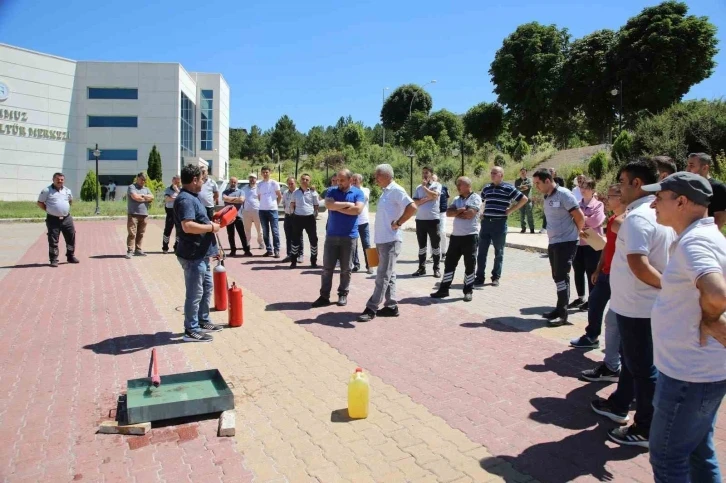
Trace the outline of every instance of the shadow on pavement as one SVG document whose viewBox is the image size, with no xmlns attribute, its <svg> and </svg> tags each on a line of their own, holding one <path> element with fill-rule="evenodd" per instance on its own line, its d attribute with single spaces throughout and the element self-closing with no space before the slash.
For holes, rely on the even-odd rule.
<svg viewBox="0 0 726 483">
<path fill-rule="evenodd" d="M 506 482 L 521 481 L 513 476 L 509 465 L 503 465 L 501 459 L 512 465 L 517 470 L 533 477 L 543 483 L 557 483 L 574 480 L 583 476 L 591 476 L 600 481 L 615 481 L 624 475 L 613 475 L 605 466 L 610 462 L 632 459 L 648 450 L 641 448 L 620 446 L 613 448 L 607 445 L 606 427 L 599 425 L 592 430 L 582 431 L 561 440 L 532 445 L 517 456 L 500 455 L 480 460 L 481 467 L 491 473 L 502 477 Z"/>
<path fill-rule="evenodd" d="M 250 268 L 253 271 L 273 271 L 286 270 L 288 271 L 293 270 L 288 266 L 290 265 L 284 264 L 286 265 L 272 266 L 254 266 Z"/>
<path fill-rule="evenodd" d="M 526 307 L 519 310 L 522 315 L 541 315 L 554 309 L 554 306 L 539 306 L 535 307 Z"/>
<path fill-rule="evenodd" d="M 427 306 L 450 303 L 458 302 L 463 300 L 463 294 L 457 294 L 441 299 L 434 299 L 427 295 L 418 297 L 409 297 L 398 301 L 399 304 L 408 305 Z M 436 290 L 432 289 L 432 293 Z"/>
<path fill-rule="evenodd" d="M 507 319 L 527 320 L 529 319 L 521 319 L 514 317 L 501 317 L 499 318 L 492 318 L 480 323 L 474 322 L 468 322 L 460 324 L 461 327 L 468 328 L 486 328 L 500 332 L 525 332 L 517 327 L 513 327 L 507 323 Z"/>
<path fill-rule="evenodd" d="M 593 361 L 585 356 L 585 352 L 577 349 L 570 349 L 563 352 L 557 353 L 545 359 L 542 364 L 528 364 L 524 366 L 525 369 L 534 372 L 552 372 L 562 377 L 568 377 L 577 378 L 582 371 L 593 367 Z"/>
<path fill-rule="evenodd" d="M 348 329 L 355 328 L 351 321 L 354 321 L 359 314 L 355 312 L 328 312 L 320 315 L 313 319 L 306 319 L 295 321 L 296 324 L 305 325 L 315 323 L 332 327 Z"/>
<path fill-rule="evenodd" d="M 581 430 L 589 428 L 598 423 L 607 423 L 606 419 L 594 413 L 590 408 L 591 401 L 597 398 L 597 393 L 608 385 L 604 384 L 582 382 L 584 384 L 569 392 L 564 398 L 558 397 L 538 397 L 530 399 L 530 404 L 535 408 L 534 412 L 530 413 L 529 418 L 543 424 L 549 424 L 571 430 Z M 610 427 L 616 427 L 615 422 Z"/>
<path fill-rule="evenodd" d="M 311 310 L 311 302 L 298 302 L 284 302 L 272 303 L 267 305 L 265 310 L 268 311 L 297 310 Z"/>
<path fill-rule="evenodd" d="M 90 350 L 97 354 L 112 355 L 120 355 L 127 354 L 149 349 L 160 346 L 184 343 L 182 339 L 183 333 L 160 332 L 153 334 L 139 334 L 122 336 L 110 338 L 96 343 L 87 345 L 82 348 Z"/>
<path fill-rule="evenodd" d="M 334 423 L 345 423 L 349 422 L 356 421 L 355 419 L 349 417 L 347 408 L 342 408 L 344 409 L 340 409 L 332 411 L 330 421 Z"/>
<path fill-rule="evenodd" d="M 91 256 L 88 258 L 95 259 L 124 259 L 126 255 L 122 254 L 116 254 L 112 255 L 97 255 Z"/>
<path fill-rule="evenodd" d="M 23 264 L 4 266 L 0 267 L 0 269 L 6 269 L 25 268 L 29 268 L 48 267 L 50 263 L 33 263 L 29 264 Z M 63 265 L 68 263 L 62 262 L 64 263 L 59 264 Z"/>
</svg>

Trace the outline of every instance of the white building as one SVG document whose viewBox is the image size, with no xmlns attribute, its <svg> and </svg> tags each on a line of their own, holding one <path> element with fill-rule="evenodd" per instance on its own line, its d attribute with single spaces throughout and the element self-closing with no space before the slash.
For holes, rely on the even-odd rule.
<svg viewBox="0 0 726 483">
<path fill-rule="evenodd" d="M 0 200 L 35 200 L 40 190 L 51 182 L 53 173 L 60 171 L 66 175 L 66 185 L 78 196 L 86 172 L 95 169 L 95 159 L 92 153 L 97 143 L 102 152 L 99 163 L 99 178 L 103 186 L 111 179 L 119 186 L 130 184 L 136 173 L 147 170 L 149 153 L 155 144 L 162 158 L 163 180 L 166 185 L 183 164 L 205 160 L 211 165 L 210 175 L 220 180 L 228 178 L 229 87 L 221 74 L 189 73 L 178 63 L 114 62 L 90 62 L 69 60 L 0 43 Z"/>
</svg>

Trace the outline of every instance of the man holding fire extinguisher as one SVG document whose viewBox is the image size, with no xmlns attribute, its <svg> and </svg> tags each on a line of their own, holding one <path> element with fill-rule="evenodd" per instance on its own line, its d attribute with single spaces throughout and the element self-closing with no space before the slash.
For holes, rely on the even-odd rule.
<svg viewBox="0 0 726 483">
<path fill-rule="evenodd" d="M 181 172 L 182 188 L 174 203 L 174 219 L 176 232 L 179 236 L 178 245 L 176 252 L 177 258 L 184 272 L 186 294 L 184 306 L 184 332 L 183 341 L 188 342 L 210 342 L 213 338 L 207 333 L 221 331 L 222 327 L 212 323 L 209 316 L 210 304 L 213 286 L 210 258 L 219 255 L 215 234 L 220 230 L 220 225 L 211 221 L 207 215 L 207 211 L 197 196 L 204 184 L 202 172 L 197 165 L 185 165 Z"/>
</svg>

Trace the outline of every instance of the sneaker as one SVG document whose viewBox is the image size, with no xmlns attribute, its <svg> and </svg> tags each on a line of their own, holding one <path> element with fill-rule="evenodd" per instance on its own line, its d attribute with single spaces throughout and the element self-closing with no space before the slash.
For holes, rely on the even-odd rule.
<svg viewBox="0 0 726 483">
<path fill-rule="evenodd" d="M 568 323 L 568 318 L 566 314 L 563 314 L 554 319 L 550 320 L 548 320 L 548 326 L 551 327 L 558 327 L 569 324 Z"/>
<path fill-rule="evenodd" d="M 297 263 L 302 264 L 304 262 L 304 258 L 301 256 L 297 259 Z"/>
<path fill-rule="evenodd" d="M 376 315 L 382 317 L 398 317 L 399 315 L 399 311 L 398 306 L 394 306 L 396 307 L 384 307 L 376 312 Z"/>
<path fill-rule="evenodd" d="M 589 301 L 585 301 L 579 308 L 579 310 L 582 311 L 587 312 L 589 309 Z"/>
<path fill-rule="evenodd" d="M 71 256 L 67 257 L 67 262 L 71 264 L 76 264 L 80 263 L 78 259 L 74 256 Z"/>
<path fill-rule="evenodd" d="M 168 254 L 169 249 L 167 248 L 162 248 L 162 253 L 164 254 Z"/>
<path fill-rule="evenodd" d="M 290 269 L 294 269 L 297 268 L 297 260 L 292 260 L 289 267 Z M 284 263 L 284 260 L 283 261 Z"/>
<path fill-rule="evenodd" d="M 370 321 L 375 318 L 377 314 L 372 310 L 368 308 L 366 308 L 362 314 L 357 317 L 357 321 L 362 322 L 366 322 Z"/>
<path fill-rule="evenodd" d="M 620 371 L 615 372 L 608 369 L 606 365 L 603 363 L 597 367 L 593 369 L 586 370 L 581 372 L 580 377 L 582 379 L 591 382 L 618 382 L 620 373 Z"/>
<path fill-rule="evenodd" d="M 530 231 L 531 234 L 535 234 L 535 230 L 533 229 L 531 230 Z"/>
<path fill-rule="evenodd" d="M 126 259 L 130 259 L 132 258 L 133 252 L 131 251 L 127 251 L 127 252 L 125 256 Z"/>
<path fill-rule="evenodd" d="M 200 322 L 199 325 L 201 331 L 206 332 L 218 332 L 224 329 L 221 326 L 214 324 L 210 322 Z"/>
<path fill-rule="evenodd" d="M 594 412 L 598 414 L 606 417 L 619 424 L 626 424 L 630 419 L 627 411 L 616 411 L 606 399 L 599 399 L 591 402 L 591 407 Z"/>
<path fill-rule="evenodd" d="M 281 260 L 281 263 L 290 263 L 291 261 L 291 257 L 289 256 L 287 256 Z"/>
<path fill-rule="evenodd" d="M 462 299 L 466 302 L 471 302 L 473 298 L 473 297 L 472 293 L 465 293 L 464 295 L 464 299 Z"/>
<path fill-rule="evenodd" d="M 592 339 L 586 335 L 571 340 L 569 345 L 576 348 L 589 349 L 594 349 L 599 348 L 600 344 L 598 338 Z"/>
<path fill-rule="evenodd" d="M 433 276 L 435 278 L 441 278 L 441 273 L 439 269 L 434 269 Z"/>
<path fill-rule="evenodd" d="M 280 258 L 280 254 L 279 251 L 275 251 L 273 255 L 273 258 Z"/>
<path fill-rule="evenodd" d="M 372 268 L 367 268 L 367 274 L 370 275 L 374 274 L 374 272 Z"/>
<path fill-rule="evenodd" d="M 567 306 L 568 309 L 577 308 L 579 308 L 583 303 L 584 305 L 584 301 L 582 298 L 578 297 L 578 298 L 569 304 Z"/>
<path fill-rule="evenodd" d="M 259 250 L 263 250 L 267 248 L 263 245 L 259 245 L 258 248 Z"/>
<path fill-rule="evenodd" d="M 429 295 L 433 298 L 441 299 L 439 298 L 444 298 L 449 296 L 449 291 L 447 290 L 439 290 Z"/>
<path fill-rule="evenodd" d="M 485 282 L 483 279 L 475 279 L 473 283 L 473 286 L 484 286 Z"/>
<path fill-rule="evenodd" d="M 553 320 L 559 317 L 560 313 L 558 309 L 555 309 L 551 311 L 543 314 L 542 316 L 547 320 Z"/>
<path fill-rule="evenodd" d="M 339 295 L 339 298 L 336 304 L 336 305 L 341 307 L 347 305 L 347 295 Z"/>
<path fill-rule="evenodd" d="M 243 257 L 251 257 L 255 256 L 251 253 L 252 252 L 248 250 L 244 252 Z"/>
<path fill-rule="evenodd" d="M 499 279 L 492 279 L 492 281 L 491 285 L 494 287 L 498 287 L 500 284 Z"/>
<path fill-rule="evenodd" d="M 414 277 L 418 277 L 424 275 L 426 275 L 426 271 L 425 267 L 419 267 L 419 269 L 411 275 Z"/>
<path fill-rule="evenodd" d="M 520 233 L 523 234 L 527 233 L 526 232 L 526 228 L 522 229 L 521 229 Z"/>
<path fill-rule="evenodd" d="M 268 251 L 263 254 L 263 257 L 269 257 L 273 256 L 273 252 Z"/>
<path fill-rule="evenodd" d="M 209 335 L 201 331 L 187 331 L 185 330 L 183 338 L 183 342 L 210 342 L 214 339 Z"/>
<path fill-rule="evenodd" d="M 360 266 L 355 266 L 352 268 L 352 272 L 358 272 L 360 270 Z"/>
<path fill-rule="evenodd" d="M 312 303 L 312 308 L 326 307 L 327 306 L 331 305 L 330 299 L 322 296 Z"/>
<path fill-rule="evenodd" d="M 541 234 L 542 234 L 546 233 L 546 229 L 540 229 L 538 233 Z"/>
<path fill-rule="evenodd" d="M 236 255 L 236 249 L 231 249 L 233 250 L 230 250 L 229 256 L 231 257 L 235 257 Z"/>
<path fill-rule="evenodd" d="M 53 268 L 57 268 L 59 266 L 59 262 L 56 260 L 52 260 L 51 262 L 50 260 L 49 266 Z"/>
<path fill-rule="evenodd" d="M 318 266 L 316 261 L 311 261 L 311 268 L 317 268 Z"/>
<path fill-rule="evenodd" d="M 147 256 L 147 254 L 141 250 L 138 250 L 134 251 L 133 255 L 139 257 L 143 257 Z"/>
<path fill-rule="evenodd" d="M 649 448 L 649 434 L 644 431 L 639 429 L 635 424 L 630 425 L 630 426 L 612 429 L 608 433 L 609 438 L 618 444 L 632 446 L 637 446 L 645 448 Z"/>
</svg>

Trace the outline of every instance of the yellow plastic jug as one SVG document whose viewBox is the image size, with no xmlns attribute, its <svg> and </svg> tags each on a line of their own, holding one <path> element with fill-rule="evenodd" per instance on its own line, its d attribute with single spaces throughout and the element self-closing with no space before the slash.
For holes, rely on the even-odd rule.
<svg viewBox="0 0 726 483">
<path fill-rule="evenodd" d="M 370 387 L 367 375 L 364 373 L 362 368 L 357 368 L 355 372 L 351 377 L 348 388 L 348 413 L 350 418 L 355 419 L 361 419 L 368 417 L 369 405 Z"/>
</svg>

